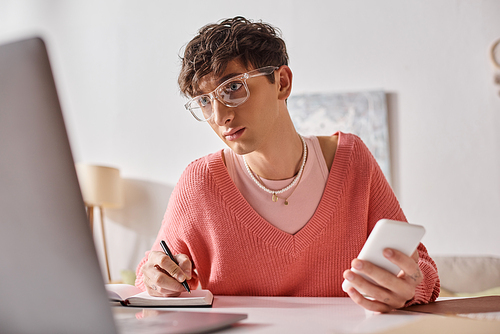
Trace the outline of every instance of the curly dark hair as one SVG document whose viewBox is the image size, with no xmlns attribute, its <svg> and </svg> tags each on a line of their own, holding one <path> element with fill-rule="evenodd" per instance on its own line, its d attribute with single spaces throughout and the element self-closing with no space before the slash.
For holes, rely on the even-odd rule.
<svg viewBox="0 0 500 334">
<path fill-rule="evenodd" d="M 288 65 L 288 56 L 285 43 L 281 37 L 281 30 L 263 22 L 253 22 L 241 16 L 233 17 L 214 24 L 209 24 L 201 28 L 196 36 L 186 45 L 182 62 L 182 67 L 178 79 L 180 90 L 185 96 L 193 97 L 199 89 L 199 81 L 206 75 L 211 73 L 218 75 L 224 72 L 228 63 L 237 58 L 247 69 L 268 66 L 277 66 Z M 275 78 L 271 74 L 268 79 L 273 83 Z"/>
</svg>

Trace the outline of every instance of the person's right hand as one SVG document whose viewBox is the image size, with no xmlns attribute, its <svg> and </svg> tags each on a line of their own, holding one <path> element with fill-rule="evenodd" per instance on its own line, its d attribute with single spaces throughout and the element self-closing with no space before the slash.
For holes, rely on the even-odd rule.
<svg viewBox="0 0 500 334">
<path fill-rule="evenodd" d="M 161 297 L 168 297 L 177 296 L 186 289 L 180 284 L 185 280 L 190 280 L 191 278 L 192 265 L 187 255 L 182 254 L 178 254 L 174 256 L 179 265 L 174 262 L 164 252 L 154 251 L 150 251 L 147 262 L 142 266 L 141 270 L 144 276 L 143 281 L 149 295 Z"/>
</svg>

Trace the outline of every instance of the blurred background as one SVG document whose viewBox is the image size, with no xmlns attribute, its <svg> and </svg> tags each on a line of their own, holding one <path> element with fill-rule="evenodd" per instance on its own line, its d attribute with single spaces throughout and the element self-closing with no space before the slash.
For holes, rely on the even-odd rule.
<svg viewBox="0 0 500 334">
<path fill-rule="evenodd" d="M 152 246 L 172 189 L 185 167 L 193 160 L 225 147 L 207 124 L 198 123 L 183 107 L 185 100 L 179 93 L 177 79 L 183 47 L 203 25 L 238 15 L 270 23 L 280 28 L 287 44 L 294 78 L 292 94 L 350 92 L 380 89 L 388 94 L 392 184 L 409 221 L 426 227 L 427 233 L 423 240 L 431 255 L 500 255 L 500 85 L 493 80 L 498 71 L 489 59 L 490 48 L 500 36 L 500 1 L 423 0 L 413 1 L 387 0 L 368 1 L 312 0 L 254 0 L 250 2 L 205 1 L 61 0 L 0 0 L 0 43 L 37 35 L 46 39 L 75 161 L 119 168 L 124 185 L 125 199 L 123 208 L 105 210 L 105 224 L 109 262 L 112 280 L 119 280 L 134 271 L 144 252 Z M 96 238 L 100 238 L 99 229 L 94 229 Z M 102 245 L 95 242 L 101 255 Z"/>
</svg>

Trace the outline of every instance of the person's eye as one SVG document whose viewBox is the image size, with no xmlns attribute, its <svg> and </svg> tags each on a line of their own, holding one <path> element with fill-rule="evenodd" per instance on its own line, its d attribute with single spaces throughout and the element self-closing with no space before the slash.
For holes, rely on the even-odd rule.
<svg viewBox="0 0 500 334">
<path fill-rule="evenodd" d="M 207 96 L 201 96 L 200 98 L 199 96 L 198 102 L 201 107 L 203 107 L 207 106 L 211 102 L 209 97 Z"/>
<path fill-rule="evenodd" d="M 243 85 L 243 83 L 238 81 L 234 81 L 227 84 L 225 89 L 226 93 L 231 93 L 239 90 Z"/>
</svg>

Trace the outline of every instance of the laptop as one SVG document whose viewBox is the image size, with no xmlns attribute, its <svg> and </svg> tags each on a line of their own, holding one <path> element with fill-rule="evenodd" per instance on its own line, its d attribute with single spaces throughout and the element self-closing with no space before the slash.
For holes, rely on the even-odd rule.
<svg viewBox="0 0 500 334">
<path fill-rule="evenodd" d="M 113 311 L 109 303 L 82 197 L 46 48 L 42 38 L 31 38 L 0 45 L 0 325 L 0 333 L 112 333 L 122 332 L 143 333 L 197 333 L 222 328 L 245 318 L 246 314 L 226 314 L 214 312 L 190 312 L 158 311 L 154 322 L 151 317 L 144 317 L 142 321 L 136 317 L 123 317 L 122 312 Z"/>
</svg>

